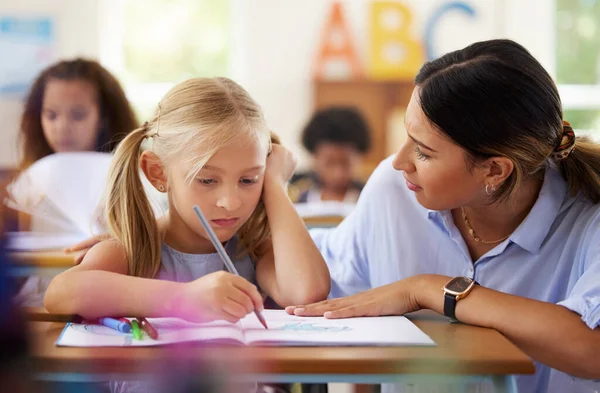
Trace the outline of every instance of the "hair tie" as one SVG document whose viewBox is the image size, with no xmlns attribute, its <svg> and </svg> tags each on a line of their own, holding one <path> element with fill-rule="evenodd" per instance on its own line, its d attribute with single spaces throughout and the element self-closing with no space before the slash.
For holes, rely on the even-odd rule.
<svg viewBox="0 0 600 393">
<path fill-rule="evenodd" d="M 560 144 L 553 150 L 552 156 L 556 162 L 564 161 L 575 148 L 575 134 L 573 129 L 568 121 L 563 121 L 563 130 Z"/>
</svg>

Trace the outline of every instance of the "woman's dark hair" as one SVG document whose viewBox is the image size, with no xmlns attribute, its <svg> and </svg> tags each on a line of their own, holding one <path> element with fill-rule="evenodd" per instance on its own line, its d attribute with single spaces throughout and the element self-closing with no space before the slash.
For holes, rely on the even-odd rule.
<svg viewBox="0 0 600 393">
<path fill-rule="evenodd" d="M 499 199 L 510 197 L 522 180 L 534 176 L 543 176 L 549 157 L 561 143 L 563 135 L 563 116 L 561 102 L 555 83 L 541 65 L 524 47 L 510 40 L 490 40 L 476 43 L 445 55 L 424 65 L 416 76 L 415 83 L 420 88 L 419 95 L 420 106 L 432 125 L 467 151 L 469 164 L 494 156 L 504 156 L 514 161 L 514 171 L 496 192 L 495 197 Z M 582 193 L 595 203 L 600 202 L 600 146 L 583 137 L 576 137 L 574 149 L 568 157 L 557 164 L 568 183 L 572 195 Z"/>
<path fill-rule="evenodd" d="M 370 136 L 370 132 L 366 122 L 360 112 L 353 108 L 349 107 L 333 107 L 318 111 L 314 114 L 304 129 L 302 135 L 302 141 L 303 145 L 310 153 L 314 153 L 318 146 L 322 143 L 347 144 L 353 146 L 361 153 L 365 153 L 369 150 L 371 143 Z"/>
<path fill-rule="evenodd" d="M 41 121 L 41 115 L 44 93 L 48 80 L 53 79 L 68 81 L 86 81 L 92 84 L 97 91 L 101 126 L 95 151 L 105 151 L 110 152 L 127 134 L 138 126 L 134 113 L 120 84 L 112 74 L 95 61 L 83 59 L 75 59 L 57 63 L 43 70 L 33 84 L 28 95 L 21 121 L 20 132 L 20 142 L 22 150 L 20 168 L 25 168 L 42 158 L 54 152 L 44 137 Z"/>
</svg>

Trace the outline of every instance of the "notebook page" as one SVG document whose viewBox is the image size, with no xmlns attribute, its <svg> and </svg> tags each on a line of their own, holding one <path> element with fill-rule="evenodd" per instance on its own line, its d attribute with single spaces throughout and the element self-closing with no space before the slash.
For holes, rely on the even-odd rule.
<svg viewBox="0 0 600 393">
<path fill-rule="evenodd" d="M 321 317 L 300 317 L 289 315 L 284 310 L 267 310 L 263 311 L 269 330 L 264 329 L 252 313 L 242 320 L 242 324 L 247 344 L 294 346 L 314 346 L 318 345 L 347 346 L 427 346 L 435 345 L 434 341 L 404 316 L 391 316 L 339 319 L 328 319 Z"/>
<path fill-rule="evenodd" d="M 64 329 L 56 343 L 57 346 L 81 347 L 116 347 L 131 346 L 135 347 L 156 346 L 186 342 L 213 342 L 242 345 L 244 340 L 241 324 L 234 324 L 224 321 L 215 321 L 207 323 L 193 323 L 177 318 L 146 318 L 158 332 L 158 340 L 150 339 L 145 332 L 142 340 L 134 340 L 132 333 L 123 333 L 101 325 L 87 323 L 79 324 L 69 323 Z"/>
</svg>

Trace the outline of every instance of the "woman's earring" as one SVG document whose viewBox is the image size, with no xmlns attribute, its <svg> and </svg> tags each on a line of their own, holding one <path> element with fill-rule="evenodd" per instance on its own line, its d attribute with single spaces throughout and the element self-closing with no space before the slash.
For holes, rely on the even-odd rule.
<svg viewBox="0 0 600 393">
<path fill-rule="evenodd" d="M 485 192 L 487 195 L 491 195 L 496 191 L 496 187 L 495 186 L 490 184 L 486 184 L 485 191 Z"/>
<path fill-rule="evenodd" d="M 165 190 L 164 184 L 163 186 L 162 184 L 158 186 L 158 190 L 161 192 L 164 192 Z"/>
</svg>

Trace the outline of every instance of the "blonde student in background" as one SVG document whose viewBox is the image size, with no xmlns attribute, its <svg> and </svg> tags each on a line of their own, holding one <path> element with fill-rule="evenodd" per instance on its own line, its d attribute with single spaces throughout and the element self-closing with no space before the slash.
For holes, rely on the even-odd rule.
<svg viewBox="0 0 600 393">
<path fill-rule="evenodd" d="M 45 298 L 45 306 L 50 312 L 79 314 L 86 318 L 114 315 L 122 316 L 141 315 L 148 317 L 176 316 L 193 321 L 225 320 L 235 322 L 254 310 L 263 309 L 261 291 L 283 306 L 326 299 L 330 286 L 327 267 L 287 195 L 285 186 L 297 164 L 291 153 L 273 140 L 260 109 L 243 88 L 227 78 L 186 80 L 171 89 L 158 105 L 153 119 L 127 136 L 117 148 L 111 168 L 105 209 L 111 238 L 92 246 L 80 264 L 60 274 L 52 281 Z M 233 260 L 242 277 L 223 272 L 224 266 L 193 210 L 194 204 L 200 207 Z M 140 168 L 155 189 L 168 195 L 169 211 L 157 222 L 141 186 Z"/>
</svg>

